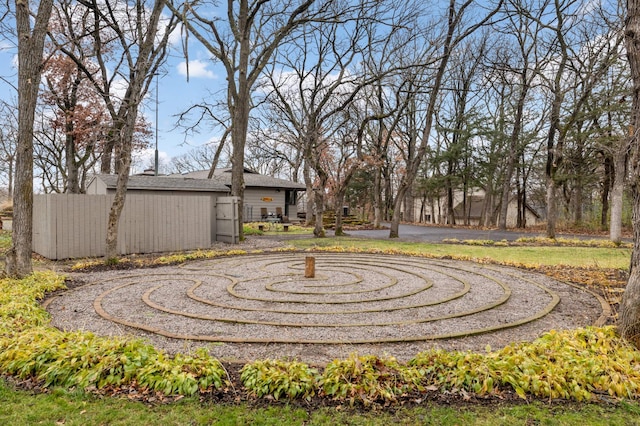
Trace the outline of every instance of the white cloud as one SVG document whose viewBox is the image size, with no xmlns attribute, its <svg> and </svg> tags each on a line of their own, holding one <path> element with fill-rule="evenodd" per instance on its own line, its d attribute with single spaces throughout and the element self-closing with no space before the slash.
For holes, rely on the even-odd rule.
<svg viewBox="0 0 640 426">
<path fill-rule="evenodd" d="M 187 67 L 186 62 L 182 62 L 177 65 L 177 68 L 180 75 L 187 76 L 187 74 L 189 78 L 208 78 L 213 79 L 217 78 L 214 72 L 206 68 L 211 64 L 208 62 L 197 60 L 189 61 L 188 74 L 187 73 Z"/>
<path fill-rule="evenodd" d="M 5 40 L 0 40 L 0 51 L 8 51 L 14 49 L 15 49 L 15 45 L 12 44 Z"/>
<path fill-rule="evenodd" d="M 183 34 L 182 29 L 183 28 L 182 24 L 178 24 L 174 30 L 173 30 L 169 36 L 169 44 L 172 46 L 181 46 Z"/>
</svg>

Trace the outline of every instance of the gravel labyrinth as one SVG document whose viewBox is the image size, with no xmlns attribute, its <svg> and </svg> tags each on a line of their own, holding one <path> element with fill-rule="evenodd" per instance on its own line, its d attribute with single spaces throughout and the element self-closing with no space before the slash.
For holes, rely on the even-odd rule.
<svg viewBox="0 0 640 426">
<path fill-rule="evenodd" d="M 465 262 L 385 255 L 341 253 L 316 253 L 316 278 L 304 278 L 305 254 L 279 252 L 220 258 L 192 263 L 181 266 L 75 275 L 87 284 L 61 294 L 46 302 L 55 326 L 64 329 L 83 329 L 106 335 L 133 334 L 144 336 L 157 346 L 171 352 L 188 350 L 197 346 L 206 346 L 214 356 L 227 360 L 249 360 L 259 358 L 297 358 L 309 362 L 323 363 L 351 352 L 387 354 L 406 360 L 429 347 L 466 350 L 482 350 L 488 344 L 495 348 L 513 341 L 530 340 L 551 329 L 573 328 L 596 324 L 604 319 L 608 305 L 593 294 L 542 275 L 511 268 Z"/>
</svg>

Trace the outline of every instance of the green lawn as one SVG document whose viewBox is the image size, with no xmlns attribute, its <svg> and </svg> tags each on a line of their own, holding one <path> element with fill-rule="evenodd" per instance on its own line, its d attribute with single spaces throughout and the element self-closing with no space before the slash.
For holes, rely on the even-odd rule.
<svg viewBox="0 0 640 426">
<path fill-rule="evenodd" d="M 640 405 L 624 403 L 615 406 L 590 404 L 546 405 L 542 403 L 518 404 L 503 404 L 495 406 L 473 405 L 458 406 L 426 403 L 416 408 L 401 408 L 394 412 L 359 411 L 343 407 L 332 407 L 309 410 L 278 403 L 266 408 L 251 407 L 244 404 L 230 405 L 202 402 L 189 398 L 170 404 L 151 406 L 121 398 L 99 398 L 79 392 L 72 392 L 56 389 L 47 394 L 31 394 L 27 392 L 13 390 L 0 380 L 0 424 L 16 426 L 25 425 L 152 425 L 156 424 L 171 425 L 375 425 L 534 425 L 640 425 Z"/>
<path fill-rule="evenodd" d="M 437 256 L 461 256 L 477 259 L 487 258 L 500 262 L 511 262 L 523 264 L 558 265 L 627 269 L 629 265 L 631 252 L 631 248 L 610 248 L 547 246 L 490 246 L 463 244 L 418 243 L 384 240 L 363 239 L 344 237 L 321 239 L 313 238 L 288 241 L 296 247 L 303 249 L 337 246 L 371 250 L 397 250 Z"/>
</svg>

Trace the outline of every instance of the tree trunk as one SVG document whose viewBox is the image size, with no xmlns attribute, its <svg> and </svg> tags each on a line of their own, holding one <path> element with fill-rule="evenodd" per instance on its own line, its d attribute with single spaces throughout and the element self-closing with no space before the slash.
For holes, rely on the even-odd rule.
<svg viewBox="0 0 640 426">
<path fill-rule="evenodd" d="M 447 225 L 455 225 L 456 223 L 455 219 L 454 202 L 454 191 L 452 185 L 451 179 L 447 178 L 446 182 L 447 197 L 446 201 L 447 201 L 446 207 L 447 211 Z M 463 212 L 464 215 L 464 209 Z"/>
<path fill-rule="evenodd" d="M 7 187 L 8 193 L 8 198 L 12 199 L 13 198 L 13 194 L 14 182 L 13 183 L 14 175 L 14 165 L 15 161 L 13 157 L 9 159 L 8 164 L 8 189 Z"/>
<path fill-rule="evenodd" d="M 521 74 L 521 78 L 522 86 L 519 94 L 514 125 L 510 138 L 510 148 L 507 154 L 507 165 L 503 183 L 501 201 L 501 207 L 498 228 L 501 230 L 505 230 L 507 226 L 507 220 L 509 200 L 511 191 L 511 184 L 515 168 L 516 159 L 518 154 L 518 148 L 523 118 L 524 107 L 529 87 L 527 73 L 525 68 Z"/>
<path fill-rule="evenodd" d="M 117 258 L 118 254 L 117 245 L 118 237 L 119 222 L 126 198 L 126 192 L 131 161 L 131 147 L 127 148 L 125 145 L 120 151 L 120 158 L 118 158 L 119 167 L 115 196 L 111 206 L 108 218 L 106 245 L 106 251 L 105 258 L 109 261 Z M 127 142 L 123 140 L 120 144 L 126 144 Z M 128 141 L 129 145 L 131 145 L 131 141 Z"/>
<path fill-rule="evenodd" d="M 232 133 L 232 141 L 233 151 L 231 160 L 232 168 L 232 178 L 231 195 L 239 197 L 238 208 L 239 234 L 240 241 L 244 241 L 243 224 L 243 204 L 245 184 L 244 181 L 244 148 L 246 141 L 246 126 L 242 126 L 242 123 L 248 123 L 248 112 L 249 106 L 238 108 L 237 104 L 234 113 L 234 121 Z M 247 119 L 243 119 L 246 115 Z M 238 111 L 239 108 L 243 111 Z"/>
<path fill-rule="evenodd" d="M 305 221 L 305 225 L 308 226 L 312 225 L 315 210 L 313 192 L 313 187 L 311 178 L 310 165 L 309 149 L 307 146 L 305 149 L 305 159 L 303 167 L 303 175 L 305 180 L 306 188 L 306 192 Z"/>
<path fill-rule="evenodd" d="M 574 216 L 574 225 L 578 226 L 578 227 L 582 225 L 583 219 L 584 189 L 583 188 L 582 178 L 578 175 L 576 182 L 573 192 Z"/>
<path fill-rule="evenodd" d="M 249 15 L 249 4 L 245 1 L 241 1 L 239 6 L 238 25 L 239 62 L 237 72 L 237 92 L 230 83 L 229 88 L 229 98 L 233 99 L 232 112 L 232 145 L 233 149 L 231 161 L 232 167 L 232 181 L 231 194 L 239 198 L 238 206 L 239 236 L 240 241 L 244 240 L 243 223 L 243 205 L 245 185 L 244 178 L 244 161 L 245 155 L 244 151 L 246 144 L 249 116 L 251 108 L 251 83 L 249 79 L 249 58 L 251 54 L 250 36 L 252 31 Z"/>
<path fill-rule="evenodd" d="M 546 190 L 547 215 L 546 236 L 547 238 L 554 239 L 556 238 L 557 204 L 557 186 L 551 177 L 547 177 Z"/>
<path fill-rule="evenodd" d="M 622 336 L 639 348 L 640 348 L 640 186 L 638 180 L 640 176 L 636 174 L 633 179 L 637 180 L 633 186 L 633 215 L 634 243 L 631 258 L 631 269 L 629 279 L 622 298 L 619 314 L 619 325 Z M 634 131 L 634 145 L 638 144 L 637 136 L 637 131 Z M 634 173 L 640 172 L 636 165 L 636 169 Z M 638 150 L 638 146 L 634 146 L 634 151 Z"/>
<path fill-rule="evenodd" d="M 427 222 L 432 223 L 437 223 L 437 219 L 435 207 L 436 199 L 432 198 L 431 199 L 431 220 Z"/>
<path fill-rule="evenodd" d="M 640 142 L 639 138 L 640 120 L 640 0 L 628 0 L 627 4 L 628 14 L 626 22 L 625 40 L 628 59 L 630 65 L 633 84 L 633 99 L 632 116 L 630 130 L 630 146 L 632 150 L 632 178 L 631 185 L 633 196 L 633 217 L 634 245 L 631 257 L 630 269 L 630 276 L 621 303 L 619 314 L 619 325 L 622 336 L 632 342 L 635 346 L 640 348 Z"/>
<path fill-rule="evenodd" d="M 113 135 L 119 135 L 119 140 L 115 145 L 119 147 L 117 160 L 115 166 L 118 175 L 116 185 L 115 195 L 109 213 L 107 226 L 106 249 L 105 259 L 108 261 L 117 257 L 118 253 L 117 247 L 119 222 L 126 198 L 127 187 L 131 164 L 132 142 L 135 126 L 140 96 L 140 92 L 134 87 L 130 86 L 128 92 L 138 93 L 138 95 L 130 96 L 126 96 L 122 106 L 125 117 L 121 118 L 120 129 L 110 133 Z M 143 78 L 146 72 L 137 78 Z M 134 85 L 142 84 L 139 80 Z"/>
<path fill-rule="evenodd" d="M 391 218 L 389 238 L 398 238 L 399 236 L 400 209 L 401 200 L 403 199 L 408 186 L 401 184 L 395 200 L 392 218 Z"/>
<path fill-rule="evenodd" d="M 626 160 L 627 156 L 626 151 L 616 153 L 614 165 L 614 175 L 613 184 L 611 192 L 611 206 L 610 229 L 610 240 L 618 245 L 621 241 L 622 237 L 622 223 L 623 199 L 626 171 Z"/>
<path fill-rule="evenodd" d="M 315 225 L 313 233 L 315 237 L 319 238 L 323 238 L 326 236 L 323 224 L 324 202 L 324 183 L 319 183 L 321 184 L 313 189 L 315 208 Z"/>
<path fill-rule="evenodd" d="M 31 27 L 31 12 L 27 0 L 16 0 L 15 18 L 18 42 L 18 137 L 16 149 L 15 172 L 13 199 L 13 213 L 12 246 L 6 255 L 6 275 L 20 278 L 32 273 L 33 195 L 33 126 L 42 67 L 43 50 L 47 27 L 52 8 L 53 0 L 40 0 L 32 32 Z"/>
<path fill-rule="evenodd" d="M 217 168 L 226 140 L 230 133 L 230 131 L 227 127 L 217 147 L 212 161 L 210 167 L 209 172 L 206 179 L 212 179 Z"/>
<path fill-rule="evenodd" d="M 79 194 L 80 192 L 78 165 L 75 160 L 76 153 L 75 146 L 75 139 L 73 135 L 73 125 L 69 122 L 67 125 L 67 131 L 65 148 L 66 178 L 67 176 L 66 185 L 66 193 L 75 194 Z"/>
<path fill-rule="evenodd" d="M 546 186 L 547 219 L 546 236 L 552 239 L 556 237 L 557 208 L 557 188 L 556 175 L 562 164 L 563 160 L 563 136 L 560 127 L 560 117 L 561 109 L 564 98 L 563 85 L 562 87 L 564 73 L 568 60 L 568 56 L 567 49 L 562 31 L 561 22 L 559 22 L 556 31 L 560 53 L 560 61 L 555 72 L 553 84 L 551 90 L 553 97 L 551 104 L 549 128 L 547 138 L 547 157 L 545 170 Z M 556 9 L 556 13 L 560 21 L 561 15 L 560 10 Z M 556 136 L 558 137 L 557 143 Z"/>
<path fill-rule="evenodd" d="M 343 209 L 345 194 L 344 190 L 337 192 L 336 197 L 335 216 L 335 231 L 334 236 L 342 236 L 346 235 L 343 229 Z"/>
<path fill-rule="evenodd" d="M 391 172 L 390 167 L 385 167 L 382 174 L 384 187 L 384 196 L 382 200 L 382 207 L 381 216 L 383 220 L 391 220 L 395 204 L 395 201 L 391 181 L 392 183 Z"/>
<path fill-rule="evenodd" d="M 410 223 L 415 222 L 414 214 L 414 210 L 415 198 L 411 190 L 408 190 L 404 198 L 404 210 L 403 221 Z"/>
<path fill-rule="evenodd" d="M 153 5 L 153 9 L 148 16 L 147 29 L 146 33 L 140 32 L 139 47 L 135 61 L 129 69 L 129 76 L 128 87 L 120 105 L 112 127 L 108 135 L 108 143 L 116 148 L 116 158 L 115 169 L 118 176 L 115 195 L 109 214 L 108 220 L 105 257 L 107 261 L 116 258 L 118 254 L 117 245 L 119 222 L 125 202 L 131 163 L 132 144 L 138 115 L 139 106 L 144 96 L 145 81 L 153 77 L 150 70 L 154 62 L 163 59 L 164 49 L 154 50 L 154 44 L 158 41 L 157 37 L 160 18 L 165 5 L 163 1 L 156 0 Z M 161 43 L 167 43 L 166 35 Z M 128 56 L 133 60 L 129 51 Z"/>
<path fill-rule="evenodd" d="M 373 193 L 374 215 L 374 220 L 373 224 L 376 229 L 380 228 L 382 220 L 382 182 L 382 174 L 380 169 L 377 166 L 375 170 L 374 181 Z"/>
<path fill-rule="evenodd" d="M 482 208 L 481 220 L 480 225 L 485 227 L 489 227 L 492 225 L 491 221 L 492 217 L 493 205 L 493 192 L 490 185 L 485 191 L 485 193 Z"/>
<path fill-rule="evenodd" d="M 603 153 L 604 157 L 603 164 L 604 173 L 603 179 L 601 197 L 601 203 L 602 207 L 600 221 L 600 226 L 601 230 L 607 229 L 609 210 L 610 205 L 609 203 L 610 191 L 612 188 L 612 176 L 615 172 L 614 171 L 613 161 L 610 155 Z"/>
</svg>

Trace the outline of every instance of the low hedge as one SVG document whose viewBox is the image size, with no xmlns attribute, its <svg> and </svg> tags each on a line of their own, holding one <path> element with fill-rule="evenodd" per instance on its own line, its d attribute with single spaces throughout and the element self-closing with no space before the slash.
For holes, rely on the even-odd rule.
<svg viewBox="0 0 640 426">
<path fill-rule="evenodd" d="M 24 379 L 28 378 L 37 380 L 45 386 L 79 387 L 84 388 L 128 385 L 170 394 L 192 395 L 221 388 L 228 377 L 220 362 L 212 358 L 202 349 L 192 356 L 178 355 L 171 357 L 138 339 L 98 337 L 88 332 L 64 332 L 50 326 L 48 313 L 36 302 L 48 291 L 64 288 L 64 279 L 52 273 L 37 273 L 23 280 L 0 279 L 0 371 Z"/>
</svg>

